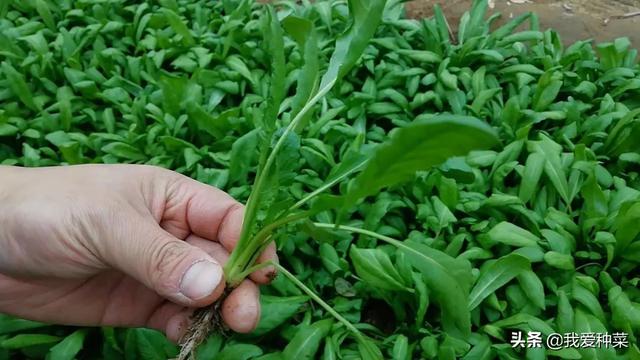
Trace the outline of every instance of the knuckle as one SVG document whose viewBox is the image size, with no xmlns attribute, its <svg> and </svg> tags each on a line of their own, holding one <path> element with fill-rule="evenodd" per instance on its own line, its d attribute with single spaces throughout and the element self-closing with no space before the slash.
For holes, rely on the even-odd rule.
<svg viewBox="0 0 640 360">
<path fill-rule="evenodd" d="M 236 201 L 234 201 L 230 207 L 228 211 L 228 214 L 232 216 L 238 216 L 242 217 L 244 215 L 245 207 L 244 205 Z"/>
<path fill-rule="evenodd" d="M 178 286 L 181 275 L 178 270 L 181 268 L 181 264 L 185 261 L 188 250 L 188 244 L 182 241 L 177 240 L 166 241 L 157 248 L 152 256 L 156 260 L 152 262 L 152 266 L 149 270 L 157 288 L 164 292 L 170 293 L 174 293 L 178 291 Z"/>
</svg>

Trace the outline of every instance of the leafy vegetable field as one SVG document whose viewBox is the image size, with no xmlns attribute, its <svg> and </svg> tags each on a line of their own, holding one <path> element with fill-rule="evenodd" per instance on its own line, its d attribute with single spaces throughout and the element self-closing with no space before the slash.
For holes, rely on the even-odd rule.
<svg viewBox="0 0 640 360">
<path fill-rule="evenodd" d="M 438 7 L 433 19 L 405 20 L 402 1 L 280 1 L 270 6 L 246 0 L 76 0 L 7 0 L 0 2 L 0 164 L 36 166 L 90 163 L 142 163 L 167 167 L 224 190 L 248 204 L 241 242 L 224 270 L 231 286 L 246 277 L 259 253 L 272 239 L 278 244 L 282 267 L 272 285 L 262 288 L 262 319 L 252 335 L 214 334 L 196 351 L 197 359 L 522 359 L 640 359 L 640 235 L 640 67 L 627 39 L 596 45 L 583 41 L 564 48 L 557 33 L 540 29 L 535 13 L 518 17 L 499 27 L 487 15 L 487 1 L 478 0 L 460 22 L 456 36 Z M 47 325 L 0 315 L 0 360 L 17 358 L 82 359 L 162 359 L 177 356 L 179 349 L 159 333 L 148 329 L 74 328 Z M 519 333 L 627 333 L 628 346 L 620 348 L 567 347 L 559 350 L 512 347 L 512 335 Z"/>
</svg>

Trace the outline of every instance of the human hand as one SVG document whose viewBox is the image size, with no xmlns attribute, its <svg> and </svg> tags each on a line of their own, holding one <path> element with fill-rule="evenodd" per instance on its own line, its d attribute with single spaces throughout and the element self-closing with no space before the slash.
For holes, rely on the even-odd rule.
<svg viewBox="0 0 640 360">
<path fill-rule="evenodd" d="M 130 165 L 83 165 L 78 166 L 43 168 L 0 167 L 0 312 L 38 321 L 68 325 L 149 327 L 164 331 L 170 339 L 177 341 L 185 331 L 194 308 L 212 304 L 223 294 L 225 284 L 222 267 L 239 238 L 243 216 L 243 206 L 222 191 L 173 172 L 155 167 Z M 248 332 L 254 329 L 260 316 L 259 291 L 257 284 L 267 283 L 273 276 L 274 268 L 268 267 L 255 273 L 229 294 L 222 306 L 223 319 L 233 331 Z M 273 244 L 262 255 L 258 261 L 278 260 Z"/>
</svg>

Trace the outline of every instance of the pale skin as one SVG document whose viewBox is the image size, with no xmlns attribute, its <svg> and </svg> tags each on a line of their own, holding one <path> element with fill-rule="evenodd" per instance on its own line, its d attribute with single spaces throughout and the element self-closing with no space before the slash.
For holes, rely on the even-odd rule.
<svg viewBox="0 0 640 360">
<path fill-rule="evenodd" d="M 171 171 L 149 166 L 123 165 L 85 165 L 66 167 L 34 168 L 0 167 L 0 312 L 28 319 L 56 324 L 95 326 L 147 327 L 163 331 L 172 341 L 178 341 L 188 326 L 193 309 L 213 304 L 224 292 L 225 284 L 222 267 L 240 236 L 244 207 L 222 191 Z M 260 315 L 258 284 L 266 284 L 274 276 L 274 268 L 267 267 L 251 275 L 224 300 L 222 311 L 224 321 L 234 331 L 247 333 L 255 329 Z M 259 261 L 278 260 L 273 244 L 261 256 Z"/>
</svg>

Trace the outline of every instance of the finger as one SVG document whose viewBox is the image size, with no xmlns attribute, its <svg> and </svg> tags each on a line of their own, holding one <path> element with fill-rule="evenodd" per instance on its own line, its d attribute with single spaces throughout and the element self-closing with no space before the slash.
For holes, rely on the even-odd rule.
<svg viewBox="0 0 640 360">
<path fill-rule="evenodd" d="M 195 235 L 191 235 L 186 239 L 187 243 L 194 245 L 202 249 L 210 255 L 222 265 L 226 264 L 229 257 L 229 253 L 223 246 L 216 242 L 212 242 Z M 251 274 L 250 277 L 253 281 L 259 284 L 266 284 L 271 282 L 275 278 L 276 274 L 275 267 L 269 266 Z M 279 263 L 276 247 L 274 243 L 271 243 L 258 259 L 257 263 L 263 263 L 267 261 L 271 261 Z"/>
<path fill-rule="evenodd" d="M 266 284 L 271 282 L 275 278 L 276 274 L 276 270 L 274 266 L 268 266 L 256 271 L 249 276 L 254 281 L 259 284 Z M 268 261 L 272 261 L 279 264 L 275 243 L 272 242 L 259 257 L 257 261 L 259 263 L 263 263 Z"/>
<path fill-rule="evenodd" d="M 169 340 L 175 343 L 179 343 L 186 333 L 189 328 L 194 310 L 192 309 L 184 309 L 184 310 L 174 315 L 168 319 L 165 329 L 163 330 Z"/>
<path fill-rule="evenodd" d="M 196 246 L 205 251 L 219 263 L 223 265 L 226 264 L 229 257 L 229 252 L 218 243 L 204 239 L 196 235 L 191 235 L 185 240 L 191 245 Z M 276 277 L 276 269 L 272 266 L 267 267 L 256 271 L 250 275 L 251 280 L 252 280 L 259 284 L 268 284 Z M 260 256 L 258 259 L 258 263 L 263 263 L 269 261 L 279 263 L 275 244 L 271 243 Z"/>
<path fill-rule="evenodd" d="M 233 290 L 225 300 L 222 309 L 222 316 L 224 321 L 233 331 L 241 333 L 248 333 L 254 330 L 259 322 L 260 315 L 259 290 L 257 285 L 253 282 L 249 280 L 244 280 L 237 288 Z"/>
<path fill-rule="evenodd" d="M 232 251 L 241 234 L 244 211 L 244 206 L 219 189 L 203 184 L 187 177 L 180 176 L 170 188 L 167 195 L 167 200 L 162 220 L 162 224 L 174 224 L 169 227 L 176 229 L 187 227 L 190 233 L 197 235 L 202 238 L 220 242 L 228 251 Z M 177 234 L 185 232 L 176 230 Z"/>
<path fill-rule="evenodd" d="M 203 250 L 217 261 L 218 263 L 222 265 L 226 264 L 230 254 L 220 243 L 215 242 L 204 239 L 196 235 L 190 235 L 186 240 L 186 242 Z"/>
<path fill-rule="evenodd" d="M 182 306 L 167 301 L 157 309 L 149 318 L 147 322 L 146 327 L 158 330 L 164 332 L 170 340 L 177 343 L 188 328 L 190 324 L 190 320 L 194 310 L 190 308 L 186 308 Z"/>
<path fill-rule="evenodd" d="M 118 227 L 113 227 L 110 231 L 115 231 L 114 240 L 101 242 L 103 256 L 106 262 L 142 283 L 163 297 L 183 306 L 196 307 L 202 307 L 210 304 L 220 297 L 224 290 L 225 284 L 222 266 L 211 256 L 203 250 L 184 241 L 175 238 L 148 219 L 141 219 L 134 217 L 123 218 Z"/>
</svg>

